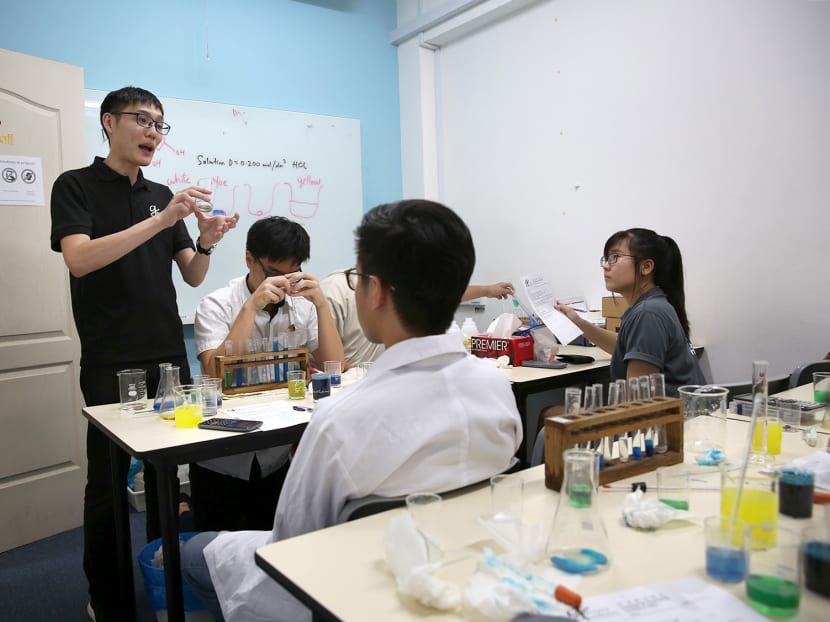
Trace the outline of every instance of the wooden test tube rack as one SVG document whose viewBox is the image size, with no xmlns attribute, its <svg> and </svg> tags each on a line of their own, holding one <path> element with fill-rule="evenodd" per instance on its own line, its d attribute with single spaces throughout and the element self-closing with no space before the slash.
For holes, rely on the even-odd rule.
<svg viewBox="0 0 830 622">
<path fill-rule="evenodd" d="M 288 381 L 259 383 L 237 387 L 227 386 L 225 373 L 230 371 L 232 379 L 236 377 L 236 370 L 258 367 L 270 367 L 292 363 L 297 363 L 300 369 L 306 371 L 306 379 L 308 383 L 309 359 L 309 348 L 296 348 L 269 352 L 264 352 L 235 355 L 219 356 L 215 357 L 215 374 L 222 379 L 223 394 L 232 395 L 271 390 L 288 387 Z"/>
<path fill-rule="evenodd" d="M 563 452 L 578 444 L 657 426 L 665 426 L 668 447 L 666 452 L 647 457 L 644 452 L 639 461 L 630 456 L 628 462 L 621 462 L 619 458 L 605 459 L 603 468 L 600 472 L 600 485 L 652 471 L 661 466 L 667 466 L 683 462 L 683 431 L 684 417 L 682 400 L 665 397 L 582 411 L 568 415 L 560 414 L 553 416 L 545 413 L 562 407 L 549 407 L 543 411 L 545 431 L 545 484 L 547 488 L 560 491 L 564 474 Z"/>
</svg>

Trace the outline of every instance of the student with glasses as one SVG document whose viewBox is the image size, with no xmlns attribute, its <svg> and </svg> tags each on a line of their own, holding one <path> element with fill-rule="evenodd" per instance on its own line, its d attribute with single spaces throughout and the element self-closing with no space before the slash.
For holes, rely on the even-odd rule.
<svg viewBox="0 0 830 622">
<path fill-rule="evenodd" d="M 107 94 L 100 106 L 100 122 L 110 150 L 106 158 L 96 157 L 91 166 L 62 173 L 53 185 L 51 197 L 51 248 L 61 253 L 69 270 L 73 312 L 81 344 L 80 385 L 87 406 L 119 402 L 116 371 L 127 368 L 147 369 L 147 389 L 151 396 L 157 389 L 160 362 L 170 362 L 181 367 L 183 377 L 189 377 L 183 331 L 171 275 L 174 261 L 187 285 L 197 287 L 203 280 L 210 264 L 210 253 L 228 230 L 235 227 L 239 217 L 208 217 L 196 210 L 197 200 L 210 201 L 211 190 L 194 186 L 174 193 L 166 186 L 145 179 L 141 168 L 150 164 L 163 136 L 169 129 L 160 100 L 147 90 L 129 86 Z M 88 423 L 86 448 L 88 464 L 84 503 L 84 569 L 88 579 L 91 602 L 88 613 L 100 621 L 121 620 L 111 482 L 110 441 L 96 426 Z M 147 538 L 159 537 L 154 470 L 146 464 Z M 199 234 L 195 246 L 182 219 L 196 215 Z M 116 451 L 121 479 L 126 480 L 130 457 L 120 449 Z"/>
<path fill-rule="evenodd" d="M 182 567 L 189 584 L 217 618 L 233 622 L 252 620 L 311 620 L 310 612 L 255 565 L 254 551 L 259 546 L 333 525 L 348 500 L 373 495 L 396 496 L 424 490 L 440 493 L 482 481 L 507 468 L 522 439 L 522 426 L 507 378 L 487 361 L 468 355 L 458 337 L 446 333 L 476 262 L 472 238 L 464 222 L 447 207 L 423 199 L 378 206 L 366 213 L 356 231 L 357 267 L 348 273 L 354 285 L 358 318 L 368 339 L 385 344 L 386 349 L 363 380 L 318 403 L 289 469 L 271 530 L 256 532 L 202 533 L 189 540 L 182 551 Z"/>
<path fill-rule="evenodd" d="M 685 307 L 684 278 L 681 253 L 674 240 L 648 229 L 634 228 L 613 234 L 607 241 L 600 261 L 607 290 L 622 296 L 630 306 L 623 314 L 618 334 L 604 329 L 581 318 L 570 306 L 558 304 L 555 306 L 581 329 L 584 335 L 602 349 L 612 354 L 610 371 L 612 380 L 637 377 L 659 372 L 665 375 L 667 395 L 677 396 L 677 387 L 689 384 L 706 384 L 695 353 L 690 344 L 688 319 Z"/>
<path fill-rule="evenodd" d="M 329 311 L 328 302 L 314 276 L 301 269 L 310 256 L 310 238 L 302 225 L 281 216 L 272 216 L 255 221 L 247 233 L 245 257 L 248 274 L 231 280 L 228 285 L 204 297 L 197 306 L 194 326 L 196 351 L 204 373 L 216 376 L 215 356 L 226 354 L 225 343 L 233 343 L 234 354 L 261 351 L 263 339 L 267 347 L 307 347 L 317 361 L 343 361 L 343 348 Z M 194 520 L 197 530 L 269 529 L 272 525 L 278 497 L 287 471 L 290 445 L 195 463 L 190 465 L 190 481 Z M 250 382 L 264 382 L 270 379 L 252 375 L 274 370 L 260 367 L 251 369 Z M 289 337 L 295 340 L 291 344 L 282 343 Z"/>
<path fill-rule="evenodd" d="M 343 343 L 346 368 L 355 366 L 362 362 L 371 362 L 377 359 L 385 349 L 382 343 L 374 343 L 365 336 L 358 320 L 354 290 L 356 286 L 356 277 L 353 271 L 337 270 L 321 281 L 321 286 L 328 299 L 332 316 Z M 469 285 L 462 295 L 461 302 L 485 297 L 503 299 L 515 292 L 510 282 L 499 282 L 488 285 Z"/>
</svg>

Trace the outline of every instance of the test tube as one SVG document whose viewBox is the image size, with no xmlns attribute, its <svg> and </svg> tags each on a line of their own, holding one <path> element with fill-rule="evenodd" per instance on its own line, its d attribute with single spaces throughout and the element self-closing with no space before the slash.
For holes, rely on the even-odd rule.
<svg viewBox="0 0 830 622">
<path fill-rule="evenodd" d="M 619 402 L 619 387 L 616 382 L 611 382 L 608 386 L 608 406 L 616 406 Z"/>
<path fill-rule="evenodd" d="M 661 373 L 653 373 L 649 375 L 652 398 L 661 398 L 666 396 L 665 387 L 665 376 Z"/>
<path fill-rule="evenodd" d="M 638 378 L 639 384 L 639 399 L 645 401 L 651 400 L 651 382 L 649 376 L 643 375 Z"/>
<path fill-rule="evenodd" d="M 618 388 L 618 403 L 622 404 L 627 401 L 627 383 L 625 379 L 619 379 L 614 382 Z"/>
<path fill-rule="evenodd" d="M 225 369 L 224 374 L 224 384 L 226 389 L 229 389 L 233 387 L 233 375 L 232 370 Z M 233 340 L 227 340 L 224 345 L 224 353 L 225 357 L 229 357 L 233 355 Z"/>
<path fill-rule="evenodd" d="M 270 356 L 266 355 L 272 351 L 272 341 L 267 337 L 262 337 L 260 343 L 261 343 L 260 352 L 267 354 L 261 358 L 264 361 L 270 360 Z M 263 382 L 274 382 L 273 368 L 267 364 L 260 367 L 260 374 L 261 372 Z"/>
<path fill-rule="evenodd" d="M 594 395 L 594 408 L 601 408 L 603 405 L 603 388 L 601 383 L 594 383 L 592 387 Z"/>
<path fill-rule="evenodd" d="M 565 389 L 565 415 L 567 415 L 578 412 L 581 408 L 582 392 L 580 388 L 576 387 L 569 387 Z"/>
<path fill-rule="evenodd" d="M 639 388 L 639 379 L 635 377 L 628 380 L 628 395 L 629 401 L 634 402 L 639 401 L 640 397 Z"/>
</svg>

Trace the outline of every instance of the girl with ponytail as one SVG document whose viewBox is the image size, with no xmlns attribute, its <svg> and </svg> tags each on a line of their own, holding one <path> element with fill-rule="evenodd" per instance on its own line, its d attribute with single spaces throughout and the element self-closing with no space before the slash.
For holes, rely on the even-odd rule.
<svg viewBox="0 0 830 622">
<path fill-rule="evenodd" d="M 689 321 L 686 313 L 683 268 L 680 250 L 672 238 L 659 235 L 650 229 L 635 228 L 615 233 L 606 241 L 603 256 L 600 261 L 607 290 L 621 295 L 629 305 L 622 317 L 618 334 L 596 326 L 583 319 L 567 305 L 556 304 L 556 308 L 563 313 L 581 329 L 586 337 L 611 355 L 611 379 L 630 378 L 658 372 L 665 374 L 667 395 L 677 396 L 677 387 L 687 384 L 705 384 L 705 380 L 689 340 Z"/>
</svg>

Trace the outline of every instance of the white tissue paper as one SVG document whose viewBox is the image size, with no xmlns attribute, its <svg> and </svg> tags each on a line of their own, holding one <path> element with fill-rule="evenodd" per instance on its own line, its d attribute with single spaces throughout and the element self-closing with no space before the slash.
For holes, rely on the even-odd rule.
<svg viewBox="0 0 830 622">
<path fill-rule="evenodd" d="M 647 530 L 653 530 L 673 520 L 686 520 L 692 516 L 689 511 L 676 509 L 653 498 L 645 498 L 642 489 L 638 489 L 626 496 L 622 510 L 622 517 L 625 525 L 636 529 Z"/>
<path fill-rule="evenodd" d="M 495 519 L 491 516 L 482 516 L 478 518 L 479 524 L 492 536 L 494 541 L 505 551 L 504 558 L 522 566 L 533 564 L 546 557 L 546 540 L 544 526 L 540 523 L 529 525 L 517 520 Z"/>
<path fill-rule="evenodd" d="M 407 512 L 392 518 L 387 528 L 384 539 L 384 545 L 386 561 L 395 576 L 399 593 L 409 596 L 426 606 L 441 610 L 452 610 L 461 607 L 461 590 L 457 585 L 433 576 L 433 572 L 441 566 L 441 562 L 429 563 L 423 537 L 419 534 L 411 517 Z"/>
<path fill-rule="evenodd" d="M 522 325 L 520 319 L 515 315 L 508 313 L 503 313 L 493 320 L 486 330 L 486 334 L 492 337 L 506 339 L 512 336 L 515 331 Z"/>
<path fill-rule="evenodd" d="M 492 550 L 485 548 L 481 554 L 478 571 L 471 577 L 464 591 L 464 602 L 466 607 L 476 611 L 491 620 L 499 622 L 507 622 L 522 613 L 557 615 L 564 616 L 568 614 L 568 607 L 556 601 L 553 595 L 557 584 L 570 583 L 567 587 L 572 588 L 580 579 L 560 572 L 552 567 L 526 566 L 515 564 L 501 556 L 496 556 Z"/>
</svg>

